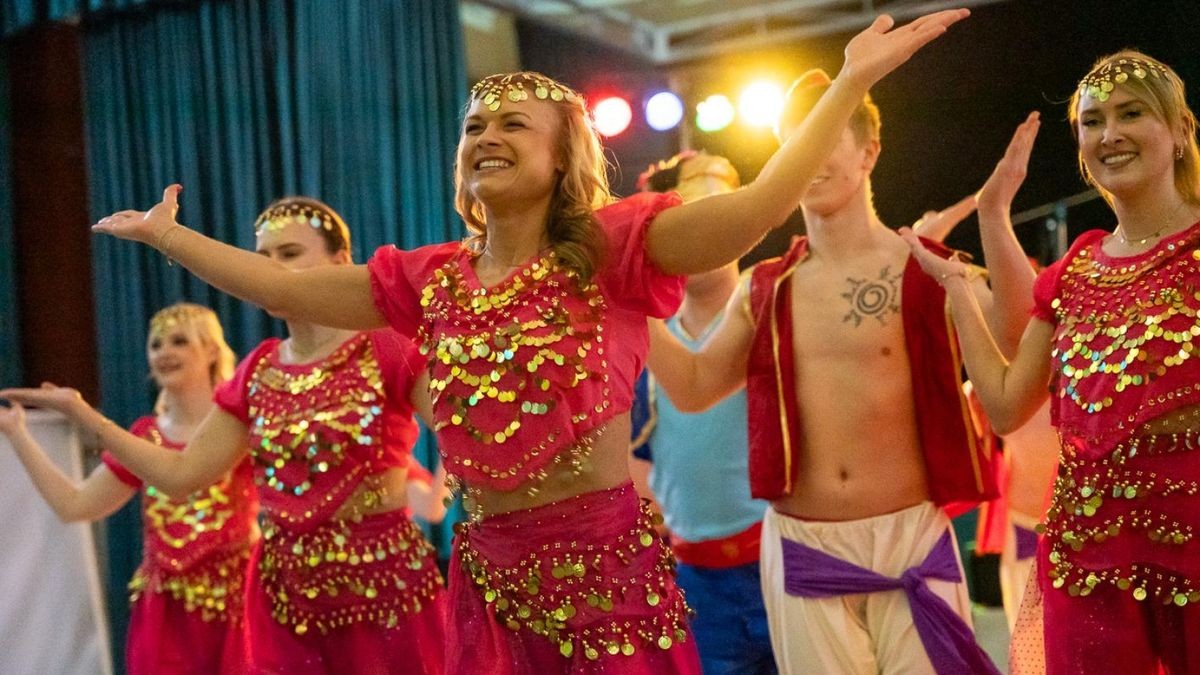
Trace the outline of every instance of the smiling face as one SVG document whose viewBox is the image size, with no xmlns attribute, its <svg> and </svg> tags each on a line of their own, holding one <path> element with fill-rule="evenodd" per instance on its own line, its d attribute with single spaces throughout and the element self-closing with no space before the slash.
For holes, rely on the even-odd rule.
<svg viewBox="0 0 1200 675">
<path fill-rule="evenodd" d="M 1179 143 L 1169 127 L 1146 102 L 1124 87 L 1118 86 L 1112 90 L 1104 100 L 1087 95 L 1081 96 L 1078 103 L 1076 128 L 1081 162 L 1096 184 L 1117 198 L 1134 194 L 1141 190 L 1156 189 L 1161 182 L 1174 182 L 1175 149 Z"/>
<path fill-rule="evenodd" d="M 202 384 L 211 384 L 212 374 L 218 359 L 218 352 L 215 346 L 204 342 L 195 328 L 186 321 L 178 321 L 150 333 L 147 345 L 147 356 L 152 376 L 161 389 L 181 389 Z"/>
<path fill-rule="evenodd" d="M 860 142 L 853 131 L 848 128 L 843 130 L 838 143 L 817 172 L 802 200 L 802 206 L 809 213 L 827 217 L 846 207 L 858 194 L 867 189 L 870 175 L 878 159 L 880 147 L 879 140 L 867 140 Z M 784 132 L 793 133 L 798 126 Z"/>
<path fill-rule="evenodd" d="M 479 98 L 472 102 L 465 120 L 457 154 L 457 169 L 460 188 L 467 190 L 472 198 L 489 209 L 546 199 L 553 193 L 562 168 L 557 149 L 561 132 L 561 122 L 554 103 L 535 99 L 505 103 L 494 111 Z"/>
</svg>

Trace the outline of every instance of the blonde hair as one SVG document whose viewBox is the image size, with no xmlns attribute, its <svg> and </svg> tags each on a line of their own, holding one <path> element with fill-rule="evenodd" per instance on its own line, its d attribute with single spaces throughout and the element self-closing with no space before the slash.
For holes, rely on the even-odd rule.
<svg viewBox="0 0 1200 675">
<path fill-rule="evenodd" d="M 785 141 L 783 134 L 786 130 L 798 127 L 810 113 L 826 90 L 831 86 L 832 81 L 825 71 L 819 68 L 807 71 L 794 81 L 785 95 L 785 102 L 775 127 L 775 135 L 781 143 Z M 879 109 L 868 93 L 855 108 L 848 123 L 849 128 L 860 146 L 871 140 L 878 141 L 881 137 L 881 117 Z"/>
<path fill-rule="evenodd" d="M 1176 149 L 1174 180 L 1176 188 L 1185 201 L 1192 204 L 1200 204 L 1200 149 L 1196 141 L 1197 119 L 1187 103 L 1184 83 L 1175 71 L 1165 64 L 1143 53 L 1133 50 L 1124 50 L 1098 59 L 1069 100 L 1068 117 L 1078 145 L 1080 136 L 1079 125 L 1079 107 L 1082 97 L 1087 91 L 1087 81 L 1100 73 L 1131 71 L 1140 67 L 1145 77 L 1129 77 L 1128 72 L 1118 81 L 1106 79 L 1147 105 L 1155 116 L 1164 123 L 1175 137 Z M 1085 166 L 1081 146 L 1078 152 L 1078 162 L 1081 174 L 1086 182 L 1095 187 L 1109 204 L 1113 205 L 1113 196 L 1096 182 Z"/>
<path fill-rule="evenodd" d="M 193 344 L 215 346 L 217 350 L 217 358 L 210 367 L 210 382 L 214 387 L 232 377 L 236 363 L 236 357 L 225 339 L 223 329 L 216 315 L 211 309 L 194 303 L 181 302 L 169 306 L 157 312 L 150 320 L 147 338 L 147 350 L 154 340 L 178 326 Z M 154 408 L 155 412 L 161 414 L 164 410 L 165 391 L 160 390 Z"/>
<path fill-rule="evenodd" d="M 583 283 L 587 283 L 603 262 L 605 235 L 594 214 L 596 210 L 612 202 L 602 145 L 582 97 L 560 83 L 533 71 L 488 76 L 474 86 L 468 108 L 475 100 L 483 100 L 496 91 L 537 91 L 539 100 L 553 107 L 559 118 L 559 132 L 554 151 L 562 168 L 551 200 L 546 228 L 551 248 L 562 265 L 574 271 Z M 466 186 L 460 157 L 455 168 L 456 210 L 463 219 L 469 232 L 466 244 L 476 252 L 482 251 L 486 242 L 486 216 L 482 205 Z M 543 90 L 556 94 L 542 96 Z"/>
</svg>

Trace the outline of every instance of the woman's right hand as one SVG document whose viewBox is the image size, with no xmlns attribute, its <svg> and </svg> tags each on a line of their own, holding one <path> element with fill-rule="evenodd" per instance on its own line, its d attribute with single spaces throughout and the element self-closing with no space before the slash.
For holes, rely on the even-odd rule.
<svg viewBox="0 0 1200 675">
<path fill-rule="evenodd" d="M 109 234 L 118 238 L 140 242 L 159 248 L 166 233 L 178 225 L 175 219 L 178 209 L 178 195 L 182 189 L 182 185 L 174 184 L 164 190 L 162 200 L 147 211 L 125 210 L 117 212 L 102 219 L 92 226 L 93 232 Z"/>
<path fill-rule="evenodd" d="M 70 416 L 74 414 L 81 406 L 88 407 L 77 390 L 67 387 L 61 387 L 45 381 L 40 388 L 13 388 L 0 390 L 0 399 L 4 399 L 18 405 L 56 410 Z"/>
<path fill-rule="evenodd" d="M 840 77 L 845 75 L 867 89 L 904 63 L 923 47 L 941 35 L 952 25 L 970 15 L 969 9 L 951 9 L 924 15 L 901 27 L 894 29 L 895 21 L 888 14 L 881 15 L 865 30 L 854 37 L 845 47 L 845 62 Z"/>
<path fill-rule="evenodd" d="M 25 424 L 25 412 L 20 403 L 13 401 L 10 407 L 0 407 L 0 433 L 10 436 L 24 428 Z"/>
</svg>

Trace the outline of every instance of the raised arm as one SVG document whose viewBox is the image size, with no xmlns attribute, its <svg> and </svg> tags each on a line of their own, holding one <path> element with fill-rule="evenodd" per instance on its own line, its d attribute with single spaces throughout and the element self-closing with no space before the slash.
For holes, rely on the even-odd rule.
<svg viewBox="0 0 1200 675">
<path fill-rule="evenodd" d="M 25 420 L 25 411 L 19 403 L 15 403 L 9 408 L 0 408 L 0 432 L 7 436 L 35 488 L 61 521 L 65 523 L 97 521 L 113 513 L 128 501 L 137 491 L 121 481 L 104 465 L 99 466 L 85 480 L 78 484 L 59 469 L 29 432 Z"/>
<path fill-rule="evenodd" d="M 992 300 L 985 317 L 989 328 L 1003 354 L 1009 357 L 1016 355 L 1033 307 L 1033 286 L 1036 276 L 1014 233 L 1010 216 L 1012 202 L 1025 178 L 1033 145 L 1040 126 L 1039 114 L 1033 111 L 1016 130 L 1006 152 L 978 195 L 978 211 L 983 255 L 988 268 Z"/>
<path fill-rule="evenodd" d="M 264 256 L 219 242 L 181 225 L 175 221 L 181 185 L 171 185 L 164 190 L 163 200 L 146 212 L 125 210 L 106 217 L 93 226 L 94 231 L 150 245 L 218 289 L 263 308 L 272 315 L 285 320 L 295 320 L 339 328 L 361 330 L 382 327 L 387 324 L 375 307 L 371 294 L 369 273 L 365 265 L 334 265 L 293 272 Z"/>
<path fill-rule="evenodd" d="M 1006 359 L 993 338 L 969 283 L 967 266 L 960 261 L 943 259 L 929 252 L 909 229 L 903 228 L 901 233 L 925 271 L 941 281 L 946 290 L 968 375 L 995 431 L 1002 435 L 1014 431 L 1032 416 L 1047 396 L 1052 364 L 1050 354 L 1054 327 L 1039 319 L 1030 320 L 1012 360 Z"/>
<path fill-rule="evenodd" d="M 44 385 L 42 389 L 0 389 L 0 398 L 26 405 L 55 409 L 67 415 L 97 439 L 97 444 L 108 450 L 129 470 L 148 483 L 176 498 L 184 497 L 215 482 L 234 468 L 246 451 L 247 428 L 240 420 L 215 406 L 199 427 L 182 452 L 172 451 L 126 431 L 86 403 L 74 389 Z"/>
<path fill-rule="evenodd" d="M 770 159 L 753 183 L 736 192 L 708 197 L 663 211 L 652 223 L 646 236 L 649 254 L 662 270 L 674 274 L 691 274 L 711 270 L 741 257 L 769 231 L 784 222 L 798 207 L 810 183 L 835 146 L 852 113 L 872 85 L 909 59 L 915 52 L 969 14 L 964 8 L 929 14 L 893 31 L 894 20 L 883 14 L 872 25 L 852 39 L 845 49 L 845 65 L 803 123 Z"/>
<path fill-rule="evenodd" d="M 698 352 L 692 352 L 670 333 L 662 321 L 649 320 L 651 344 L 648 365 L 657 383 L 678 409 L 684 412 L 699 412 L 705 410 L 745 385 L 748 355 L 753 335 L 753 326 L 745 308 L 749 284 L 741 283 L 728 302 L 720 322 Z"/>
</svg>

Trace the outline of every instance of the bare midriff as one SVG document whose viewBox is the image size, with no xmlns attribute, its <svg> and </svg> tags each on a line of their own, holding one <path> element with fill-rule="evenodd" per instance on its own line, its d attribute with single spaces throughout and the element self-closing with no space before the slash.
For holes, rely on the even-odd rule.
<svg viewBox="0 0 1200 675">
<path fill-rule="evenodd" d="M 408 470 L 403 467 L 393 467 L 384 471 L 366 476 L 351 495 L 339 506 L 333 517 L 336 520 L 356 519 L 366 516 L 389 512 L 405 508 L 407 504 L 406 482 Z"/>
<path fill-rule="evenodd" d="M 888 240 L 886 245 L 847 262 L 830 263 L 815 256 L 797 267 L 792 276 L 793 351 L 796 365 L 796 388 L 802 425 L 797 483 L 789 496 L 772 502 L 778 511 L 798 517 L 822 520 L 850 520 L 890 513 L 930 499 L 918 433 L 910 368 L 900 307 L 901 278 L 908 255 L 901 242 Z M 945 415 L 961 415 L 959 410 L 947 410 Z"/>
<path fill-rule="evenodd" d="M 479 487 L 475 495 L 480 515 L 485 516 L 521 510 L 558 501 L 581 494 L 603 490 L 620 485 L 630 480 L 628 462 L 631 416 L 626 412 L 614 418 L 592 434 L 592 448 L 583 459 L 580 468 L 567 463 L 550 465 L 546 478 L 529 481 L 513 490 L 503 491 Z"/>
</svg>

